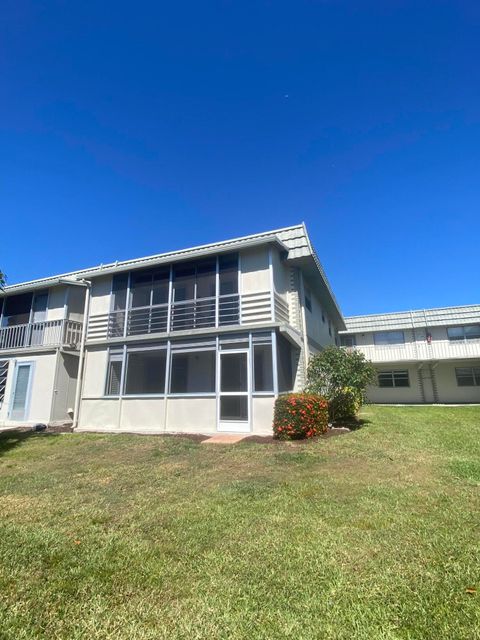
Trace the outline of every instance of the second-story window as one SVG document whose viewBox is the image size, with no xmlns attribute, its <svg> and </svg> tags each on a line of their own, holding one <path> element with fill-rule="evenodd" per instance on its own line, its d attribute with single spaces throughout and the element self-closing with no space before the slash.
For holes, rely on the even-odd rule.
<svg viewBox="0 0 480 640">
<path fill-rule="evenodd" d="M 462 341 L 467 340 L 480 339 L 480 323 L 475 325 L 467 325 L 463 326 L 451 327 L 447 328 L 447 333 L 449 341 Z"/>
<path fill-rule="evenodd" d="M 404 344 L 405 342 L 404 331 L 383 331 L 381 332 L 374 332 L 374 344 L 379 346 L 386 345 L 391 345 Z"/>
<path fill-rule="evenodd" d="M 311 291 L 307 288 L 305 288 L 305 292 L 304 296 L 305 300 L 305 306 L 311 313 L 312 311 Z"/>
<path fill-rule="evenodd" d="M 170 271 L 169 267 L 159 269 L 137 272 L 133 272 L 131 276 L 131 300 L 130 304 L 131 308 L 136 308 L 164 304 L 168 304 L 169 280 Z"/>
</svg>

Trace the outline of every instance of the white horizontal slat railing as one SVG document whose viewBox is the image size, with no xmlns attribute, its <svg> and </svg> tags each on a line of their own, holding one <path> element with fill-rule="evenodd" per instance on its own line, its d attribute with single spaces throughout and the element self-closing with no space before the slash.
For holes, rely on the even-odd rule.
<svg viewBox="0 0 480 640">
<path fill-rule="evenodd" d="M 70 320 L 57 320 L 27 323 L 0 328 L 0 350 L 8 350 L 37 347 L 50 346 L 59 346 L 66 345 L 75 347 L 80 343 L 82 330 L 82 323 Z"/>
</svg>

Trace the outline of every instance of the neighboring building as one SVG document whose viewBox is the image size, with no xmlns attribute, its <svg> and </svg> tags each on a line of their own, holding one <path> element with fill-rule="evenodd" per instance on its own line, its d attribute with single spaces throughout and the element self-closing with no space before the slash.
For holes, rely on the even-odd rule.
<svg viewBox="0 0 480 640">
<path fill-rule="evenodd" d="M 83 324 L 85 288 L 74 282 L 69 283 L 57 277 L 7 287 L 0 294 L 0 426 L 13 426 L 31 423 L 46 423 L 69 420 L 69 413 L 73 409 L 79 357 L 79 347 Z"/>
<path fill-rule="evenodd" d="M 480 305 L 475 305 L 351 317 L 344 319 L 348 330 L 341 332 L 341 343 L 345 346 L 360 350 L 374 363 L 378 371 L 377 385 L 373 385 L 368 392 L 369 400 L 376 403 L 480 403 Z"/>
</svg>

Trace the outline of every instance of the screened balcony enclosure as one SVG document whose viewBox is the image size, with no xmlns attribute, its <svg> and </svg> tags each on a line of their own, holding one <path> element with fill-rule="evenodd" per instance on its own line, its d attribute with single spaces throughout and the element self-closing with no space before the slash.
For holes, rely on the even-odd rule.
<svg viewBox="0 0 480 640">
<path fill-rule="evenodd" d="M 238 324 L 240 320 L 240 297 L 238 291 L 238 254 L 230 254 L 171 266 L 120 274 L 113 277 L 112 288 L 112 309 L 108 316 L 106 333 L 109 338 L 201 329 Z"/>
</svg>

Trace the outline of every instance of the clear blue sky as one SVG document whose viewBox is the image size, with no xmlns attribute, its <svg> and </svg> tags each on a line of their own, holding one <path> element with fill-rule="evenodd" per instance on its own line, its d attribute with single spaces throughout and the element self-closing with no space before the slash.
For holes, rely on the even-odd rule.
<svg viewBox="0 0 480 640">
<path fill-rule="evenodd" d="M 9 0 L 3 3 L 0 20 L 0 264 L 12 283 L 111 261 L 161 252 L 305 221 L 345 315 L 480 302 L 480 4 L 476 1 L 306 1 L 85 2 Z"/>
</svg>

